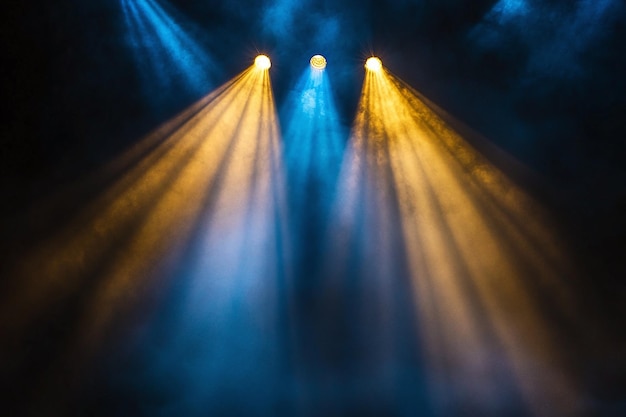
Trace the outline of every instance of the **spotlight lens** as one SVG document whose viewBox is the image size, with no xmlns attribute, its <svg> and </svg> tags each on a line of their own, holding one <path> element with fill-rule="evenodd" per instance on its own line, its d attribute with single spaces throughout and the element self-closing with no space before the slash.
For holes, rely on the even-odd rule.
<svg viewBox="0 0 626 417">
<path fill-rule="evenodd" d="M 321 70 L 325 68 L 327 63 L 326 59 L 321 55 L 314 55 L 310 60 L 310 65 L 315 69 Z"/>
<path fill-rule="evenodd" d="M 380 71 L 382 68 L 382 61 L 377 57 L 371 57 L 367 59 L 365 66 L 368 70 L 375 71 Z"/>
<path fill-rule="evenodd" d="M 260 55 L 255 58 L 255 65 L 258 69 L 265 70 L 269 69 L 271 66 L 271 62 L 269 58 L 265 55 Z"/>
</svg>

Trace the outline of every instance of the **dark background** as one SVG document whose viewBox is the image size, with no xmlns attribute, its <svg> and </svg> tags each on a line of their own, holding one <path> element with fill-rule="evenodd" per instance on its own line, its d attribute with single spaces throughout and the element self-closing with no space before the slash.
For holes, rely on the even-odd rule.
<svg viewBox="0 0 626 417">
<path fill-rule="evenodd" d="M 174 0 L 162 3 L 209 57 L 205 87 L 191 88 L 180 83 L 160 84 L 155 71 L 138 65 L 118 0 L 67 0 L 37 5 L 13 1 L 4 3 L 2 34 L 4 63 L 1 70 L 4 121 L 0 127 L 1 205 L 3 244 L 8 246 L 23 232 L 16 224 L 22 211 L 113 158 L 152 129 L 249 66 L 257 53 L 267 53 L 272 59 L 271 77 L 279 109 L 313 53 L 325 54 L 342 123 L 349 128 L 355 112 L 363 76 L 363 60 L 373 53 L 381 57 L 387 68 L 438 105 L 501 148 L 535 173 L 541 184 L 539 198 L 558 215 L 563 231 L 571 240 L 587 292 L 616 333 L 623 332 L 626 266 L 623 259 L 626 248 L 626 88 L 624 78 L 626 71 L 626 7 L 621 0 L 502 0 L 410 0 L 374 1 L 352 0 L 296 1 L 243 1 L 231 2 Z M 597 375 L 597 392 L 616 401 L 623 401 L 621 365 L 612 372 L 604 368 Z M 177 68 L 164 68 L 174 81 L 186 75 Z M 494 160 L 505 173 L 509 168 Z"/>
</svg>

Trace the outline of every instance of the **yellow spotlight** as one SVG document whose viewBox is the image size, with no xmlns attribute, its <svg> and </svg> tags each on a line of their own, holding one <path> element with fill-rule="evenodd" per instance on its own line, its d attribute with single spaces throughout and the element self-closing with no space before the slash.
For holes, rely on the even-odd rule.
<svg viewBox="0 0 626 417">
<path fill-rule="evenodd" d="M 319 55 L 314 55 L 310 60 L 310 64 L 314 69 L 321 70 L 325 68 L 327 63 L 326 59 L 321 55 L 317 54 Z"/>
<path fill-rule="evenodd" d="M 366 60 L 365 68 L 371 71 L 375 71 L 376 72 L 381 70 L 382 68 L 382 61 L 377 57 L 371 57 Z"/>
<path fill-rule="evenodd" d="M 255 59 L 255 65 L 258 69 L 265 70 L 269 69 L 271 66 L 271 62 L 268 56 L 264 55 L 258 55 Z"/>
</svg>

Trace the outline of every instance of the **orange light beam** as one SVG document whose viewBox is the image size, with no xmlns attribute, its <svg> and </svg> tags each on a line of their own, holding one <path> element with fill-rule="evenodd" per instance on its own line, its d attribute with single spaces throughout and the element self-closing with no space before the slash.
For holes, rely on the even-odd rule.
<svg viewBox="0 0 626 417">
<path fill-rule="evenodd" d="M 76 189 L 81 190 L 94 184 L 107 186 L 55 232 L 32 244 L 11 266 L 11 277 L 16 284 L 14 292 L 3 297 L 0 316 L 7 318 L 2 323 L 2 338 L 17 346 L 35 326 L 46 326 L 45 314 L 52 309 L 68 312 L 68 329 L 64 352 L 53 366 L 61 366 L 71 356 L 77 372 L 113 331 L 121 331 L 122 325 L 147 313 L 136 310 L 150 299 L 162 297 L 184 268 L 186 295 L 192 309 L 198 306 L 193 288 L 219 285 L 220 295 L 203 292 L 202 306 L 207 306 L 206 297 L 215 298 L 215 308 L 243 294 L 256 307 L 255 321 L 275 323 L 276 285 L 269 280 L 282 265 L 278 244 L 269 252 L 266 243 L 280 240 L 279 234 L 284 232 L 283 182 L 279 133 L 268 72 L 253 66 L 152 133 Z M 260 287 L 259 293 L 245 290 L 248 286 Z M 61 198 L 72 198 L 70 191 Z"/>
<path fill-rule="evenodd" d="M 488 392 L 503 390 L 512 395 L 519 391 L 519 397 L 537 416 L 556 412 L 571 416 L 577 409 L 575 380 L 569 366 L 562 356 L 555 324 L 546 320 L 547 308 L 558 312 L 561 321 L 575 321 L 578 317 L 572 306 L 577 305 L 561 276 L 575 276 L 568 258 L 567 246 L 561 240 L 547 211 L 485 159 L 452 128 L 449 123 L 429 108 L 414 91 L 382 67 L 375 71 L 368 68 L 349 149 L 342 173 L 342 199 L 338 202 L 337 215 L 342 231 L 338 245 L 348 245 L 351 233 L 366 239 L 352 255 L 371 265 L 361 278 L 365 286 L 379 293 L 371 307 L 387 313 L 381 321 L 403 319 L 399 313 L 389 314 L 390 280 L 401 285 L 402 265 L 405 259 L 413 288 L 415 309 L 425 349 L 425 360 L 432 368 L 430 387 L 439 407 L 463 407 L 464 398 L 469 395 L 487 414 L 493 406 Z M 385 326 L 380 321 L 372 323 L 372 330 L 386 334 Z M 550 404 L 549 410 L 541 404 Z"/>
</svg>

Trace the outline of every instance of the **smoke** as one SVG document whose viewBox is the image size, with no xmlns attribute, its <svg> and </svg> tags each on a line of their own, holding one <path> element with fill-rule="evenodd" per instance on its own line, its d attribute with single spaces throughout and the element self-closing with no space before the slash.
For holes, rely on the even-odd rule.
<svg viewBox="0 0 626 417">
<path fill-rule="evenodd" d="M 273 4 L 266 7 L 263 13 L 263 26 L 266 32 L 276 37 L 285 37 L 293 34 L 294 30 L 294 23 L 297 13 L 302 11 L 308 1 L 299 2 L 291 0 L 280 0 Z"/>
<path fill-rule="evenodd" d="M 500 0 L 490 9 L 481 22 L 470 31 L 468 37 L 470 41 L 479 51 L 492 48 L 504 50 L 515 40 L 519 40 L 524 48 L 530 51 L 523 65 L 527 77 L 544 77 L 565 78 L 574 80 L 583 78 L 590 73 L 589 62 L 586 58 L 586 52 L 600 46 L 622 14 L 624 7 L 622 2 L 611 0 L 567 2 L 558 1 L 542 2 L 535 0 Z"/>
</svg>

